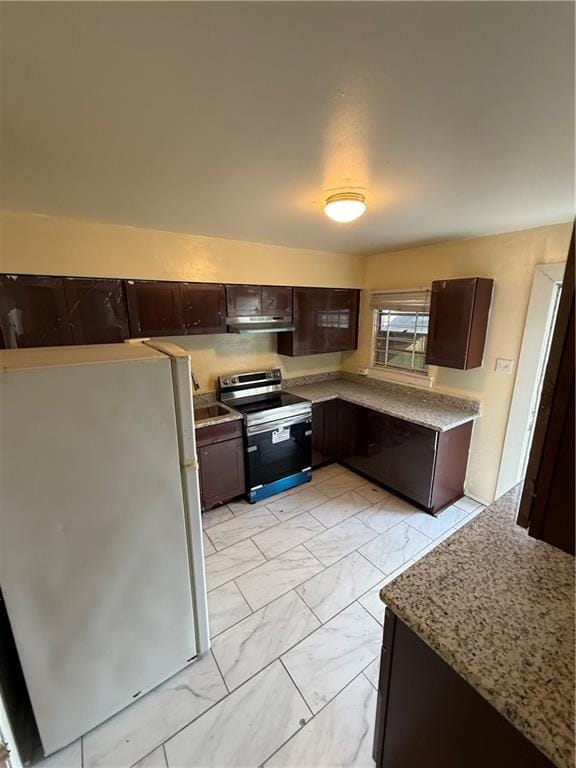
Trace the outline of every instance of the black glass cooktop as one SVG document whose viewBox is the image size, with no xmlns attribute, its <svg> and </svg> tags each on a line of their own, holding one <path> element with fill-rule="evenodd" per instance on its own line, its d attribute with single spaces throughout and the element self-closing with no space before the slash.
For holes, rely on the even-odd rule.
<svg viewBox="0 0 576 768">
<path fill-rule="evenodd" d="M 286 392 L 282 392 L 265 396 L 267 397 L 258 396 L 239 401 L 232 401 L 229 404 L 233 409 L 245 414 L 251 414 L 292 405 L 299 403 L 310 402 L 304 398 Z"/>
</svg>

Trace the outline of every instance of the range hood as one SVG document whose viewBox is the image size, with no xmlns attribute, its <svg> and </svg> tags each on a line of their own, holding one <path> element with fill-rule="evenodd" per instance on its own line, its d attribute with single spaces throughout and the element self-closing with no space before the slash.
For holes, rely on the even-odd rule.
<svg viewBox="0 0 576 768">
<path fill-rule="evenodd" d="M 296 329 L 291 316 L 245 316 L 243 317 L 227 317 L 226 320 L 228 332 L 235 333 L 272 333 L 293 331 Z"/>
</svg>

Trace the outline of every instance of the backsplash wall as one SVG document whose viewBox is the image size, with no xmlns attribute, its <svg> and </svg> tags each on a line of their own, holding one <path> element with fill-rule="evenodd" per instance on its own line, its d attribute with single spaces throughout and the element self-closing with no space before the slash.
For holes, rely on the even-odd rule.
<svg viewBox="0 0 576 768">
<path fill-rule="evenodd" d="M 215 390 L 218 376 L 236 372 L 260 370 L 280 366 L 286 378 L 309 375 L 339 370 L 348 353 L 333 353 L 292 358 L 278 355 L 276 351 L 276 334 L 261 333 L 252 335 L 222 334 L 198 336 L 172 337 L 170 341 L 190 351 L 193 371 L 200 384 L 200 392 Z"/>
</svg>

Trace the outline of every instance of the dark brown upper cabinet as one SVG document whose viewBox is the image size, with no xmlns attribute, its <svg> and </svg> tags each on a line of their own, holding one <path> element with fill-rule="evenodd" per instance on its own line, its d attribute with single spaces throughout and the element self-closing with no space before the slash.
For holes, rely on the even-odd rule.
<svg viewBox="0 0 576 768">
<path fill-rule="evenodd" d="M 228 317 L 280 316 L 292 316 L 292 288 L 285 286 L 232 285 L 226 285 L 226 311 Z"/>
<path fill-rule="evenodd" d="M 227 316 L 232 317 L 237 317 L 262 316 L 262 290 L 261 286 L 249 285 L 226 285 L 226 308 Z"/>
<path fill-rule="evenodd" d="M 345 289 L 325 289 L 327 309 L 322 313 L 325 338 L 325 344 L 328 350 L 332 352 L 352 350 L 357 347 L 359 291 Z"/>
<path fill-rule="evenodd" d="M 458 369 L 470 369 L 482 366 L 485 341 L 493 286 L 493 280 L 484 278 L 466 278 L 449 280 L 433 281 L 432 286 L 428 337 L 426 356 L 426 364 Z"/>
<path fill-rule="evenodd" d="M 262 312 L 263 316 L 292 316 L 293 308 L 292 288 L 284 286 L 262 286 Z"/>
<path fill-rule="evenodd" d="M 19 275 L 1 275 L 0 280 L 0 345 L 5 348 L 36 347 L 66 345 L 72 343 L 72 335 L 68 319 L 66 300 L 62 277 L 43 277 Z"/>
<path fill-rule="evenodd" d="M 126 288 L 131 335 L 135 337 L 181 335 L 185 333 L 183 321 L 180 294 L 180 283 L 176 282 L 126 280 Z"/>
<path fill-rule="evenodd" d="M 226 333 L 226 302 L 224 285 L 218 284 L 181 283 L 181 294 L 182 316 L 186 334 L 199 334 Z"/>
<path fill-rule="evenodd" d="M 73 344 L 97 344 L 121 342 L 129 337 L 128 315 L 123 280 L 80 278 L 64 278 L 64 287 Z"/>
<path fill-rule="evenodd" d="M 278 334 L 278 354 L 290 356 L 299 356 L 356 349 L 358 328 L 358 290 L 352 289 L 298 288 L 293 288 L 293 320 L 296 327 L 295 331 Z"/>
</svg>

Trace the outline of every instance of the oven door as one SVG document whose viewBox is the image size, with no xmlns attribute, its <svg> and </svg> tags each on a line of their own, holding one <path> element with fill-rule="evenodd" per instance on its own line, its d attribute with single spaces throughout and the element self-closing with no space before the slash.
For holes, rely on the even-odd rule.
<svg viewBox="0 0 576 768">
<path fill-rule="evenodd" d="M 311 414 L 301 415 L 249 427 L 246 431 L 247 440 L 246 447 L 246 471 L 248 488 L 252 489 L 258 486 L 265 485 L 295 474 L 311 467 L 311 449 L 312 421 Z"/>
</svg>

